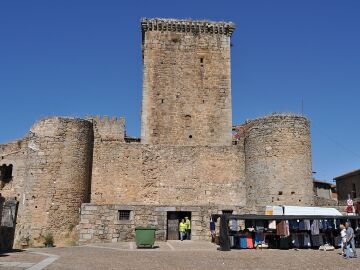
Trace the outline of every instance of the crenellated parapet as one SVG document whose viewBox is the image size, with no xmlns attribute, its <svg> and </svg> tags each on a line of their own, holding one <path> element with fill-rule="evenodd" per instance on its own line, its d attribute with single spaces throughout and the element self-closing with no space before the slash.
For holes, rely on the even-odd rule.
<svg viewBox="0 0 360 270">
<path fill-rule="evenodd" d="M 155 18 L 151 19 L 143 18 L 141 21 L 141 28 L 143 33 L 147 31 L 161 31 L 182 32 L 203 33 L 218 34 L 222 35 L 231 36 L 235 29 L 235 24 L 231 22 L 215 22 L 207 20 L 183 20 L 173 19 Z"/>
<path fill-rule="evenodd" d="M 86 119 L 93 122 L 94 128 L 94 135 L 95 139 L 98 139 L 112 141 L 124 141 L 125 133 L 125 118 L 121 117 L 120 118 L 114 117 L 110 118 L 109 116 L 105 116 L 101 117 L 99 115 L 95 116 L 90 116 L 86 117 Z"/>
</svg>

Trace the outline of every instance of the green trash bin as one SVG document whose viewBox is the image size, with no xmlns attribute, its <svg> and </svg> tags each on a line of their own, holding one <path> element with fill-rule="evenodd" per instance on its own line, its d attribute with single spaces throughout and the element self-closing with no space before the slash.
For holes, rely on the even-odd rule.
<svg viewBox="0 0 360 270">
<path fill-rule="evenodd" d="M 152 227 L 136 227 L 135 230 L 135 239 L 137 248 L 144 247 L 153 248 L 155 241 L 155 233 L 156 229 Z"/>
</svg>

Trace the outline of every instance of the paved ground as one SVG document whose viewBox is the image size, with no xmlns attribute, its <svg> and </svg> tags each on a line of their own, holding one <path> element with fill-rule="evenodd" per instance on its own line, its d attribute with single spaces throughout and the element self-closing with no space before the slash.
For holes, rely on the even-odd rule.
<svg viewBox="0 0 360 270">
<path fill-rule="evenodd" d="M 157 269 L 227 269 L 277 269 L 360 269 L 360 258 L 345 260 L 335 251 L 301 250 L 291 250 L 287 251 L 279 250 L 233 250 L 229 252 L 223 252 L 217 251 L 217 246 L 207 242 L 191 241 L 169 241 L 157 243 L 157 247 L 153 249 L 136 249 L 135 244 L 127 242 L 107 244 L 96 244 L 79 247 L 30 249 L 22 252 L 14 252 L 0 255 L 0 269 L 13 270 L 19 270 L 23 269 L 36 270 L 46 269 L 53 270 L 74 269 L 78 270 L 93 269 L 144 269 L 148 270 Z"/>
</svg>

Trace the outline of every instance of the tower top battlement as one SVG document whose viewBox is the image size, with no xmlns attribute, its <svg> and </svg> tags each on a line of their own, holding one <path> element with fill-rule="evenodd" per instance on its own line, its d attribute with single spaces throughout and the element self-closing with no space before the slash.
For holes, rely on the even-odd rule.
<svg viewBox="0 0 360 270">
<path fill-rule="evenodd" d="M 143 33 L 147 31 L 161 31 L 182 32 L 203 33 L 218 34 L 222 34 L 227 36 L 231 36 L 235 29 L 235 24 L 231 22 L 217 22 L 206 20 L 190 20 L 192 19 L 184 20 L 175 19 L 155 18 L 141 18 L 141 28 Z"/>
</svg>

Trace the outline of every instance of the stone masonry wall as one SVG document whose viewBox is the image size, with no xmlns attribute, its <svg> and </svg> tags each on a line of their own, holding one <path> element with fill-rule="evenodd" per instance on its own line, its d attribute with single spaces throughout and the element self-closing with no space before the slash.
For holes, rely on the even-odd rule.
<svg viewBox="0 0 360 270">
<path fill-rule="evenodd" d="M 26 210 L 24 206 L 24 188 L 26 181 L 26 163 L 27 155 L 29 150 L 27 137 L 23 138 L 25 139 L 15 141 L 0 145 L 0 166 L 5 165 L 9 166 L 12 165 L 12 176 L 10 181 L 0 183 L 0 193 L 5 199 L 16 198 L 20 202 L 18 208 L 17 217 L 18 223 L 21 222 L 22 217 Z M 19 235 L 20 230 L 16 230 L 17 235 Z"/>
<path fill-rule="evenodd" d="M 121 205 L 117 204 L 109 205 L 83 204 L 81 208 L 81 219 L 79 227 L 80 236 L 79 243 L 84 244 L 98 242 L 115 242 L 127 240 L 133 241 L 135 237 L 135 227 L 140 226 L 150 226 L 156 228 L 156 240 L 166 240 L 167 220 L 167 212 L 172 211 L 184 211 L 191 212 L 191 236 L 193 240 L 210 240 L 209 222 L 211 214 L 221 213 L 222 209 L 230 209 L 234 210 L 234 214 L 243 213 L 243 209 L 233 206 L 219 205 L 209 206 L 200 205 L 192 206 L 173 206 L 163 205 L 159 206 L 143 205 Z M 118 215 L 118 210 L 131 210 L 130 220 L 119 220 Z"/>
<path fill-rule="evenodd" d="M 271 115 L 246 123 L 245 140 L 245 165 L 246 171 L 247 203 L 248 207 L 258 208 L 268 205 L 303 205 L 310 206 L 314 204 L 311 159 L 311 148 L 309 122 L 305 117 L 290 115 L 281 115 Z"/>
<path fill-rule="evenodd" d="M 245 183 L 244 150 L 243 143 L 236 146 L 179 146 L 128 144 L 119 142 L 95 141 L 93 163 L 92 186 L 91 202 L 99 204 L 167 204 L 182 205 L 215 204 L 245 205 L 246 201 Z"/>
<path fill-rule="evenodd" d="M 151 19 L 144 19 L 142 23 L 143 45 L 143 94 L 141 140 L 143 144 L 199 145 L 231 145 L 231 129 L 232 125 L 230 69 L 230 37 L 234 29 L 234 25 L 230 23 L 216 23 L 204 21 L 186 21 Z"/>
<path fill-rule="evenodd" d="M 348 199 L 348 195 L 350 195 L 352 199 L 359 199 L 360 197 L 360 171 L 359 173 L 350 175 L 336 179 L 336 184 L 338 196 L 338 200 L 341 201 L 345 201 Z"/>
<path fill-rule="evenodd" d="M 26 157 L 28 149 L 28 142 L 26 138 L 22 140 L 17 140 L 9 143 L 0 145 L 0 166 L 5 165 L 12 165 L 12 179 L 7 183 L 0 183 L 0 192 L 5 198 L 15 197 L 19 199 L 22 197 L 24 185 L 24 179 L 26 171 L 25 166 Z"/>
</svg>

